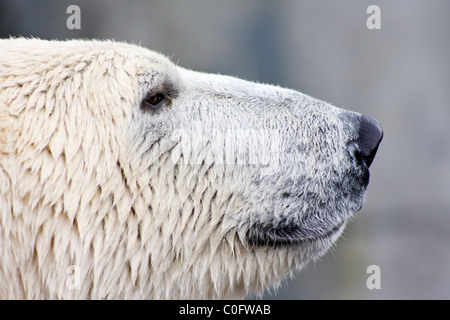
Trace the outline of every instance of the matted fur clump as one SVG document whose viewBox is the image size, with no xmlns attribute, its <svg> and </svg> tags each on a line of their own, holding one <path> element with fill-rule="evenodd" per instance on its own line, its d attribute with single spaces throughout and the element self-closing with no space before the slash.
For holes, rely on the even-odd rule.
<svg viewBox="0 0 450 320">
<path fill-rule="evenodd" d="M 381 137 L 379 125 L 356 113 L 337 108 L 295 91 L 223 76 L 199 73 L 178 67 L 162 55 L 138 46 L 110 41 L 47 41 L 35 39 L 0 39 L 0 298 L 57 299 L 242 298 L 276 285 L 288 274 L 323 254 L 337 239 L 351 215 L 361 208 L 368 181 L 368 169 Z"/>
</svg>

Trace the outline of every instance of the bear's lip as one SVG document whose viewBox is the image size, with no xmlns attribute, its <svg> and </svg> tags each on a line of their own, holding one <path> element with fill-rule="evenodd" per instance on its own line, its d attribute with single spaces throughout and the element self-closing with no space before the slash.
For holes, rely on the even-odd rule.
<svg viewBox="0 0 450 320">
<path fill-rule="evenodd" d="M 297 246 L 309 242 L 309 243 L 313 242 L 326 240 L 341 232 L 345 226 L 347 221 L 343 220 L 338 223 L 329 229 L 322 232 L 315 232 L 311 235 L 305 236 L 301 234 L 303 229 L 301 226 L 287 226 L 283 228 L 275 226 L 265 226 L 263 227 L 255 225 L 247 231 L 247 238 L 250 243 L 255 246 L 272 246 L 276 247 L 283 246 Z"/>
</svg>

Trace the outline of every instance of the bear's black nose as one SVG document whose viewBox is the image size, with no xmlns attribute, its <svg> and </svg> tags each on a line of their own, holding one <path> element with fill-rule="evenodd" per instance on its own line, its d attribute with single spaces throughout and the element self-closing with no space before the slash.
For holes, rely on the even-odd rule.
<svg viewBox="0 0 450 320">
<path fill-rule="evenodd" d="M 351 141 L 348 145 L 348 150 L 350 154 L 353 158 L 359 162 L 364 162 L 368 168 L 371 164 L 376 154 L 379 145 L 383 137 L 383 131 L 378 121 L 370 117 L 362 115 L 359 120 L 359 125 L 358 136 L 356 140 Z"/>
</svg>

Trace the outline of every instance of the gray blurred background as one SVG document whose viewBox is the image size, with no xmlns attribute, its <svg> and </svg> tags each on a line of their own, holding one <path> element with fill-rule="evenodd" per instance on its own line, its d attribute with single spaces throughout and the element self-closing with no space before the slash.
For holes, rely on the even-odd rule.
<svg viewBox="0 0 450 320">
<path fill-rule="evenodd" d="M 0 0 L 0 37 L 29 36 L 50 39 L 87 38 L 107 38 L 136 43 L 166 54 L 181 66 L 199 71 L 234 75 L 245 79 L 275 84 L 295 89 L 338 106 L 375 117 L 383 124 L 385 136 L 371 170 L 371 179 L 364 208 L 354 218 L 333 250 L 284 283 L 278 291 L 267 292 L 266 299 L 450 299 L 450 4 L 449 0 L 365 1 L 361 0 L 311 1 L 235 0 L 220 1 L 202 0 L 119 1 L 115 0 L 74 1 L 56 0 Z M 381 30 L 370 30 L 366 27 L 367 7 L 376 3 L 381 9 Z M 81 30 L 68 30 L 66 9 L 73 3 L 81 8 Z M 366 268 L 371 265 L 379 265 L 381 272 L 381 289 L 368 290 Z"/>
</svg>

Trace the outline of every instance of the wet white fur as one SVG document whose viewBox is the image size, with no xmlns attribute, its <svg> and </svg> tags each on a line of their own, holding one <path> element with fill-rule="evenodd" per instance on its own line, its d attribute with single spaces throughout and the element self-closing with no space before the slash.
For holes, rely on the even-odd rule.
<svg viewBox="0 0 450 320">
<path fill-rule="evenodd" d="M 341 181 L 351 165 L 345 153 L 345 142 L 354 135 L 353 128 L 339 117 L 344 111 L 297 92 L 273 86 L 248 82 L 230 77 L 193 72 L 177 66 L 162 55 L 137 46 L 109 41 L 44 41 L 36 39 L 0 40 L 0 298 L 100 299 L 195 298 L 242 298 L 248 295 L 261 293 L 327 250 L 338 237 L 351 213 L 358 210 L 362 202 L 349 200 L 332 182 Z M 275 226 L 279 224 L 303 225 L 302 240 L 294 245 L 254 245 L 247 239 L 252 226 Z M 171 87 L 167 103 L 156 111 L 141 109 L 141 101 L 148 92 L 165 91 L 168 83 Z M 250 161 L 248 147 L 256 144 L 258 152 Z M 292 194 L 292 200 L 282 196 L 283 192 Z M 228 157 L 221 154 L 228 147 Z M 325 235 L 334 226 L 335 232 Z"/>
</svg>

